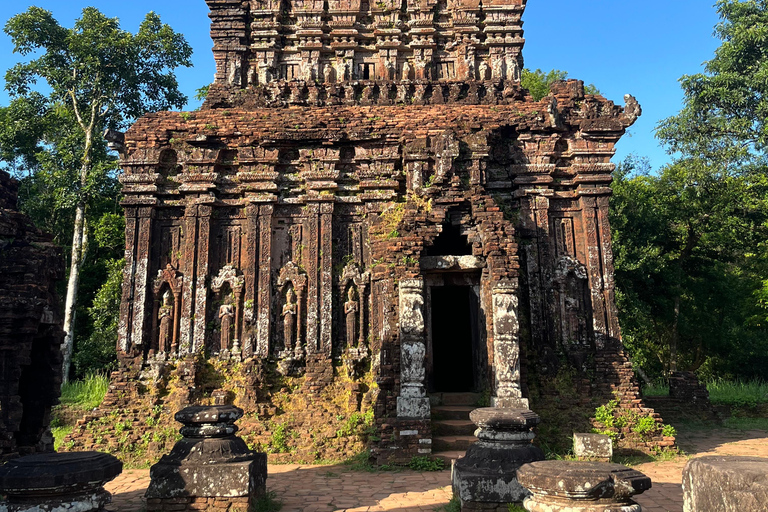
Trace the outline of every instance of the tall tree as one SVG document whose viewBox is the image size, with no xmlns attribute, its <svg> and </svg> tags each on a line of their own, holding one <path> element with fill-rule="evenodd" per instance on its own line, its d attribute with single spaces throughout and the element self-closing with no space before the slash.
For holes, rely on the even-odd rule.
<svg viewBox="0 0 768 512">
<path fill-rule="evenodd" d="M 642 346 L 651 339 L 665 371 L 681 368 L 724 372 L 744 376 L 766 376 L 763 368 L 768 350 L 764 294 L 768 261 L 765 250 L 768 240 L 768 123 L 768 0 L 718 0 L 716 5 L 721 19 L 714 32 L 723 42 L 701 73 L 683 76 L 680 81 L 685 95 L 683 110 L 659 123 L 657 135 L 676 159 L 656 175 L 633 175 L 617 171 L 612 222 L 616 229 L 617 279 L 626 313 L 622 321 L 631 345 L 648 360 L 652 354 Z"/>
<path fill-rule="evenodd" d="M 682 77 L 680 81 L 685 95 L 685 104 L 680 113 L 660 122 L 658 136 L 672 151 L 682 153 L 685 157 L 717 162 L 721 165 L 738 167 L 762 153 L 768 148 L 768 50 L 768 0 L 718 0 L 716 5 L 721 19 L 714 32 L 722 41 L 713 59 L 706 63 L 704 72 Z"/>
<path fill-rule="evenodd" d="M 36 58 L 16 65 L 6 73 L 6 87 L 12 98 L 44 98 L 47 108 L 59 112 L 61 119 L 72 119 L 66 127 L 79 142 L 76 157 L 79 163 L 78 175 L 74 185 L 74 217 L 69 274 L 64 313 L 64 379 L 68 381 L 73 345 L 76 304 L 81 273 L 88 245 L 87 212 L 109 168 L 101 151 L 100 134 L 106 129 L 118 129 L 147 112 L 183 107 L 187 99 L 179 90 L 174 71 L 179 66 L 191 66 L 191 48 L 182 35 L 175 32 L 152 12 L 148 13 L 136 35 L 121 29 L 117 18 L 108 18 L 95 8 L 86 7 L 71 29 L 59 25 L 50 12 L 37 7 L 30 7 L 27 11 L 10 18 L 4 30 L 12 39 L 15 53 Z M 44 80 L 47 86 L 35 91 L 38 79 Z"/>
</svg>

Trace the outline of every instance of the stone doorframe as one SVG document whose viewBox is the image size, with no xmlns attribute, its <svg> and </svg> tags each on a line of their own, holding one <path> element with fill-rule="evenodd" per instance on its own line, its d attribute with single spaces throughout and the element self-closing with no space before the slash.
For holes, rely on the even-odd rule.
<svg viewBox="0 0 768 512">
<path fill-rule="evenodd" d="M 399 332 L 401 351 L 400 393 L 397 399 L 397 414 L 398 418 L 421 419 L 428 419 L 431 413 L 429 400 L 426 390 L 426 331 L 424 310 L 425 298 L 425 289 L 424 278 L 402 279 L 399 284 Z M 518 310 L 519 301 L 517 280 L 502 280 L 495 284 L 492 291 L 493 337 L 493 370 L 494 378 L 491 402 L 492 406 L 503 408 L 528 408 L 528 399 L 522 397 L 520 377 L 520 356 Z"/>
</svg>

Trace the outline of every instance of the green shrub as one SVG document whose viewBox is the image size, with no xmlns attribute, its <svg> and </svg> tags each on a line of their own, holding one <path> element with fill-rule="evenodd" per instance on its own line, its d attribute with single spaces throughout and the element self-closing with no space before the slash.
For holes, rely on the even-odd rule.
<svg viewBox="0 0 768 512">
<path fill-rule="evenodd" d="M 278 499 L 276 493 L 273 491 L 268 491 L 256 499 L 250 508 L 249 512 L 277 512 L 281 510 L 283 506 L 282 501 Z"/>
<path fill-rule="evenodd" d="M 459 499 L 457 496 L 453 496 L 449 503 L 435 509 L 436 512 L 461 512 L 461 504 Z"/>
<path fill-rule="evenodd" d="M 666 437 L 674 437 L 678 434 L 674 426 L 668 424 L 664 424 L 662 428 L 662 435 Z"/>
<path fill-rule="evenodd" d="M 654 418 L 650 416 L 643 416 L 638 419 L 636 424 L 632 427 L 632 431 L 640 435 L 651 434 L 658 431 L 658 424 Z"/>
<path fill-rule="evenodd" d="M 281 424 L 276 424 L 271 434 L 268 449 L 269 453 L 288 453 L 290 449 L 287 443 L 290 436 L 290 430 L 286 423 L 279 423 Z"/>
<path fill-rule="evenodd" d="M 431 471 L 442 471 L 445 467 L 444 460 L 425 456 L 415 456 L 408 462 L 408 467 L 413 470 L 422 472 Z"/>
</svg>

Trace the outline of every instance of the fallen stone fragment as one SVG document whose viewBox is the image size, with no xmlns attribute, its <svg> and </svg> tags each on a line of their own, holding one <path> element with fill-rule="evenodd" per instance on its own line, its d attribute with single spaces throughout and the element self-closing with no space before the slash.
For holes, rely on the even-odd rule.
<svg viewBox="0 0 768 512">
<path fill-rule="evenodd" d="M 586 462 L 553 460 L 536 462 L 525 465 L 517 471 L 518 482 L 533 494 L 524 501 L 524 508 L 529 512 L 641 512 L 641 507 L 630 498 L 651 488 L 651 479 L 642 473 L 622 465 L 599 462 Z"/>
<path fill-rule="evenodd" d="M 598 460 L 604 462 L 610 462 L 613 455 L 613 443 L 610 437 L 606 435 L 598 434 L 574 433 L 574 455 L 581 460 Z"/>
<path fill-rule="evenodd" d="M 684 512 L 763 512 L 768 506 L 768 458 L 727 456 L 706 456 L 690 460 L 686 465 L 683 472 Z"/>
<path fill-rule="evenodd" d="M 104 510 L 104 506 L 111 502 L 111 494 L 104 489 L 104 484 L 112 480 L 122 472 L 122 463 L 112 455 L 96 452 L 77 452 L 73 453 L 56 453 L 32 455 L 13 460 L 0 467 L 0 494 L 8 497 L 5 502 L 0 503 L 0 512 L 87 512 Z"/>
</svg>

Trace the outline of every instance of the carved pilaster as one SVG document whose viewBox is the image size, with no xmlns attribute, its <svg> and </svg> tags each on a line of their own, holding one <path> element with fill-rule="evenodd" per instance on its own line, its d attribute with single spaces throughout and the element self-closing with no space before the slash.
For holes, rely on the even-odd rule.
<svg viewBox="0 0 768 512">
<path fill-rule="evenodd" d="M 509 281 L 502 281 L 496 285 L 492 291 L 494 350 L 494 368 L 495 386 L 492 401 L 492 406 L 502 408 L 528 408 L 528 400 L 522 397 L 521 387 L 519 333 L 517 283 Z"/>
<path fill-rule="evenodd" d="M 127 347 L 142 350 L 148 340 L 146 338 L 149 333 L 147 322 L 149 317 L 148 304 L 150 282 L 149 267 L 149 260 L 151 252 L 152 235 L 154 212 L 154 207 L 140 207 L 138 211 L 135 249 L 134 270 L 134 291 L 132 307 L 132 326 L 130 340 Z"/>
<path fill-rule="evenodd" d="M 401 350 L 400 373 L 400 394 L 397 399 L 397 415 L 401 418 L 408 418 L 425 419 L 430 417 L 430 406 L 425 387 L 425 358 L 426 354 L 424 309 L 424 283 L 422 279 L 407 279 L 399 282 L 399 333 Z"/>
<path fill-rule="evenodd" d="M 200 205 L 198 209 L 198 236 L 196 241 L 197 247 L 197 259 L 194 276 L 195 286 L 194 320 L 191 352 L 195 353 L 203 350 L 205 345 L 205 332 L 208 301 L 207 282 L 209 271 L 210 241 L 212 206 Z"/>
<path fill-rule="evenodd" d="M 320 306 L 320 340 L 321 352 L 331 357 L 332 349 L 333 299 L 333 270 L 333 221 L 334 202 L 325 202 L 320 204 L 320 223 L 321 235 L 320 260 L 321 264 L 320 271 L 321 275 Z"/>
<path fill-rule="evenodd" d="M 189 278 L 184 279 L 182 295 L 182 310 L 179 339 L 180 353 L 188 353 L 192 344 L 193 312 L 195 293 L 195 283 L 194 274 L 196 255 L 196 246 L 198 235 L 198 225 L 197 221 L 198 205 L 187 205 L 183 222 L 185 235 L 184 240 L 183 257 L 180 262 L 180 272 Z"/>
<path fill-rule="evenodd" d="M 259 206 L 259 241 L 260 249 L 258 265 L 258 276 L 257 335 L 254 353 L 260 357 L 267 357 L 269 353 L 271 299 L 272 295 L 271 284 L 271 270 L 272 262 L 271 258 L 272 246 L 272 219 L 274 211 L 274 206 L 269 204 Z"/>
<path fill-rule="evenodd" d="M 136 261 L 136 249 L 138 238 L 138 208 L 125 208 L 125 220 L 126 224 L 125 231 L 126 240 L 125 251 L 125 265 L 123 275 L 122 297 L 120 309 L 120 314 L 118 328 L 118 346 L 120 351 L 127 353 L 131 345 L 132 329 L 133 299 L 135 291 Z"/>
</svg>

